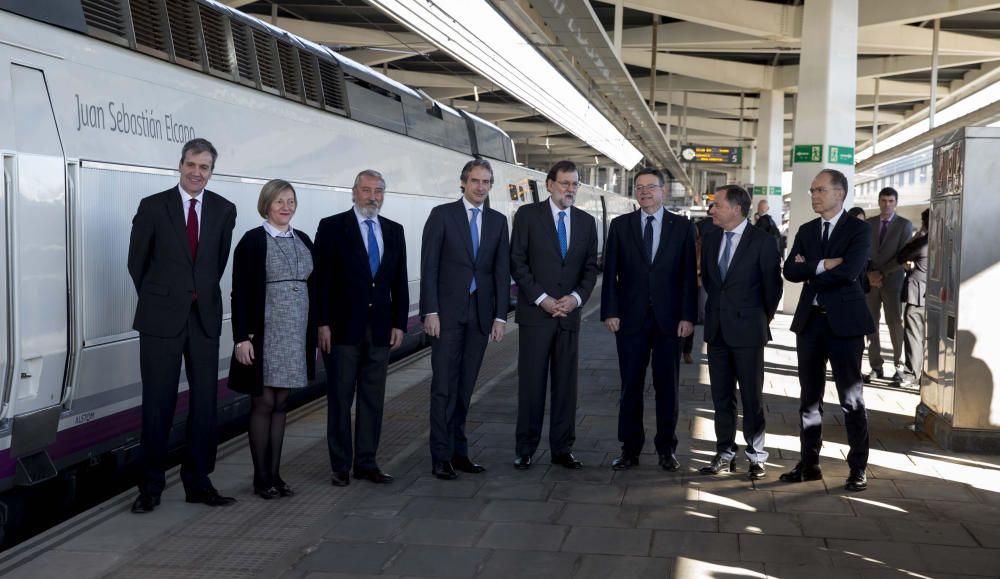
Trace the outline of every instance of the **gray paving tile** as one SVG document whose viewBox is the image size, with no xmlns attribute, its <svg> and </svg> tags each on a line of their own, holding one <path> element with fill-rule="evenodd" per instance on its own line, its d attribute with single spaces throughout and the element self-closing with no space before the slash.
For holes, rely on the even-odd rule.
<svg viewBox="0 0 1000 579">
<path fill-rule="evenodd" d="M 406 521 L 402 519 L 374 519 L 361 517 L 349 516 L 333 526 L 324 534 L 324 538 L 342 541 L 375 542 L 385 542 L 394 535 L 403 525 Z"/>
<path fill-rule="evenodd" d="M 669 579 L 672 575 L 676 562 L 671 558 L 592 555 L 585 555 L 581 558 L 579 566 L 574 575 L 574 579 Z"/>
<path fill-rule="evenodd" d="M 1000 524 L 970 523 L 963 523 L 963 525 L 974 537 L 981 546 L 994 549 L 1000 549 Z"/>
<path fill-rule="evenodd" d="M 774 494 L 775 508 L 778 512 L 793 513 L 822 513 L 840 515 L 848 515 L 853 513 L 848 500 L 839 496 L 823 494 L 812 495 L 794 494 Z"/>
<path fill-rule="evenodd" d="M 651 556 L 668 557 L 684 557 L 690 559 L 710 561 L 740 561 L 738 536 L 734 534 L 656 530 L 654 534 L 653 544 L 650 552 Z"/>
<path fill-rule="evenodd" d="M 412 520 L 407 523 L 405 528 L 398 532 L 393 540 L 398 543 L 410 545 L 429 545 L 467 547 L 473 546 L 487 527 L 487 523 L 474 521 L 429 519 L 425 520 Z"/>
<path fill-rule="evenodd" d="M 568 579 L 574 577 L 574 568 L 579 555 L 572 553 L 532 551 L 526 550 L 501 550 L 493 553 L 483 567 L 478 577 L 485 579 L 510 579 L 515 577 L 519 579 Z"/>
<path fill-rule="evenodd" d="M 480 488 L 475 496 L 479 498 L 502 499 L 543 500 L 547 499 L 555 483 L 527 482 L 516 482 L 493 480 L 488 480 Z"/>
<path fill-rule="evenodd" d="M 564 526 L 533 523 L 518 523 L 498 522 L 490 525 L 476 545 L 483 548 L 552 551 L 559 550 L 570 527 Z"/>
<path fill-rule="evenodd" d="M 895 541 L 909 543 L 926 543 L 940 545 L 975 547 L 979 545 L 960 523 L 938 521 L 926 522 L 895 519 L 886 519 L 881 523 L 888 531 L 891 538 Z"/>
<path fill-rule="evenodd" d="M 1000 549 L 990 549 L 929 545 L 921 545 L 921 552 L 927 563 L 927 569 L 933 572 L 952 573 L 959 571 L 970 574 L 989 576 L 996 576 L 1000 567 Z"/>
<path fill-rule="evenodd" d="M 920 555 L 928 546 L 917 547 L 909 544 L 886 541 L 869 541 L 838 539 L 827 539 L 829 554 L 834 566 L 850 568 L 880 568 L 888 566 L 892 568 L 903 569 L 911 571 L 923 571 L 928 569 Z"/>
<path fill-rule="evenodd" d="M 561 550 L 569 552 L 620 555 L 637 555 L 644 556 L 649 553 L 652 531 L 647 529 L 620 529 L 601 527 L 574 526 L 570 531 Z"/>
<path fill-rule="evenodd" d="M 576 482 L 558 482 L 550 495 L 550 500 L 556 500 L 560 501 L 601 504 L 620 504 L 625 493 L 625 489 L 617 486 L 602 484 L 596 484 Z"/>
<path fill-rule="evenodd" d="M 796 515 L 803 530 L 803 534 L 808 537 L 880 540 L 886 538 L 886 531 L 880 523 L 880 519 L 848 515 L 843 516 L 826 514 L 804 513 Z"/>
<path fill-rule="evenodd" d="M 670 485 L 640 484 L 642 485 L 629 485 L 626 489 L 622 504 L 629 505 L 665 507 L 663 506 L 673 506 L 678 507 L 686 505 L 694 505 L 698 499 L 698 493 L 692 489 L 678 484 Z"/>
<path fill-rule="evenodd" d="M 966 485 L 960 483 L 920 480 L 918 481 L 895 481 L 896 485 L 905 498 L 930 500 L 941 500 L 980 503 L 978 496 Z"/>
<path fill-rule="evenodd" d="M 626 506 L 567 503 L 563 509 L 556 522 L 560 524 L 604 527 L 635 528 L 639 512 L 637 507 Z"/>
<path fill-rule="evenodd" d="M 740 560 L 761 562 L 766 564 L 773 563 L 826 566 L 830 564 L 830 560 L 826 550 L 824 540 L 817 538 L 778 536 L 769 536 L 749 534 L 739 534 Z"/>
<path fill-rule="evenodd" d="M 481 521 L 535 522 L 553 522 L 564 505 L 558 502 L 530 501 L 497 499 L 490 501 L 480 515 Z"/>
<path fill-rule="evenodd" d="M 774 535 L 803 536 L 803 531 L 796 515 L 785 513 L 767 513 L 757 512 L 728 511 L 719 513 L 719 531 L 729 533 L 738 533 L 762 535 Z"/>
<path fill-rule="evenodd" d="M 38 557 L 20 565 L 4 576 L 13 579 L 26 579 L 57 578 L 66 577 L 69 572 L 75 578 L 85 579 L 103 577 L 107 576 L 107 572 L 123 559 L 121 554 L 107 552 L 96 552 L 65 550 L 53 550 L 42 554 Z"/>
<path fill-rule="evenodd" d="M 913 520 L 937 520 L 941 518 L 938 513 L 933 510 L 935 503 L 916 499 L 868 498 L 856 495 L 843 497 L 850 505 L 852 510 L 860 517 L 896 518 L 901 517 Z M 961 503 L 967 507 L 972 507 L 972 503 Z"/>
<path fill-rule="evenodd" d="M 691 507 L 665 507 L 653 508 L 643 507 L 639 512 L 637 527 L 668 530 L 716 532 L 718 528 L 718 511 L 713 509 L 711 513 L 705 513 Z"/>
<path fill-rule="evenodd" d="M 402 549 L 402 545 L 391 543 L 376 544 L 372 543 L 357 543 L 323 542 L 315 550 L 307 555 L 296 565 L 297 569 L 304 571 L 325 571 L 358 574 L 379 574 L 386 562 Z"/>
<path fill-rule="evenodd" d="M 476 480 L 464 479 L 445 481 L 434 478 L 426 478 L 422 477 L 416 479 L 404 490 L 402 494 L 413 496 L 471 498 L 476 494 L 483 483 Z"/>
<path fill-rule="evenodd" d="M 764 563 L 765 573 L 768 579 L 806 578 L 811 579 L 860 579 L 863 571 L 856 569 L 835 568 L 830 566 L 810 565 L 801 565 L 782 563 L 769 563 Z M 901 575 L 896 575 L 897 579 L 902 579 Z"/>
<path fill-rule="evenodd" d="M 488 501 L 484 499 L 474 498 L 415 497 L 398 513 L 401 517 L 417 519 L 424 518 L 443 519 L 474 520 L 478 519 L 479 515 L 485 507 Z"/>
<path fill-rule="evenodd" d="M 491 552 L 485 549 L 413 545 L 407 545 L 399 555 L 389 564 L 387 571 L 405 576 L 425 576 L 461 578 L 474 576 Z"/>
</svg>

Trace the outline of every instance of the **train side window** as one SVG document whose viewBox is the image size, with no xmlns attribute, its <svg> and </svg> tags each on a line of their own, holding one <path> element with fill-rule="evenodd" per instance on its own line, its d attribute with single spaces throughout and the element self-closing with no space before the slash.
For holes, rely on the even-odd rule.
<svg viewBox="0 0 1000 579">
<path fill-rule="evenodd" d="M 539 195 L 538 184 L 536 180 L 529 180 L 528 183 L 532 199 L 535 203 L 539 202 Z"/>
</svg>

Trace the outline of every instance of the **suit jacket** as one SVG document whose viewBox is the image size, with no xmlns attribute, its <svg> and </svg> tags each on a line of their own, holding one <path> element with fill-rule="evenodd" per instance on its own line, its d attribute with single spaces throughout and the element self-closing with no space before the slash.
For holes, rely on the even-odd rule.
<svg viewBox="0 0 1000 579">
<path fill-rule="evenodd" d="M 202 194 L 202 206 L 197 254 L 193 260 L 187 235 L 185 209 L 181 202 L 179 190 L 177 186 L 141 200 L 132 225 L 127 263 L 138 297 L 133 328 L 141 333 L 162 337 L 178 336 L 187 322 L 195 291 L 202 326 L 209 337 L 218 337 L 221 332 L 223 306 L 219 284 L 229 258 L 233 230 L 237 212 L 234 204 L 206 189 Z"/>
<path fill-rule="evenodd" d="M 260 394 L 263 384 L 263 344 L 267 288 L 266 275 L 267 251 L 267 232 L 262 226 L 247 231 L 234 249 L 233 259 L 231 305 L 233 340 L 235 344 L 252 338 L 255 360 L 248 372 L 239 372 L 241 366 L 234 356 L 231 361 L 229 387 L 240 392 Z M 307 375 L 311 378 L 315 373 L 317 337 L 315 318 L 315 265 L 313 271 L 307 279 L 307 283 L 310 300 L 306 331 L 306 347 L 303 353 L 306 359 Z M 313 243 L 307 235 L 295 229 L 294 235 L 300 239 L 310 252 L 314 251 Z"/>
<path fill-rule="evenodd" d="M 764 232 L 775 238 L 776 240 L 780 238 L 780 229 L 769 214 L 766 213 L 759 216 L 754 226 Z"/>
<path fill-rule="evenodd" d="M 703 286 L 707 293 L 705 317 L 705 337 L 707 342 L 715 341 L 720 334 L 727 344 L 734 347 L 763 347 L 771 338 L 769 324 L 775 314 L 783 291 L 778 246 L 775 238 L 764 230 L 748 225 L 744 230 L 742 237 L 732 256 L 725 280 L 721 276 L 718 258 L 723 241 L 724 232 L 721 228 L 711 232 L 702 244 Z"/>
<path fill-rule="evenodd" d="M 863 275 L 870 251 L 871 237 L 871 227 L 842 212 L 828 242 L 828 249 L 825 256 L 821 252 L 822 218 L 817 218 L 802 225 L 799 229 L 784 265 L 784 278 L 792 282 L 805 282 L 794 316 L 790 330 L 797 333 L 803 330 L 808 320 L 813 299 L 826 310 L 828 322 L 834 334 L 841 337 L 867 336 L 876 330 L 858 277 Z M 819 275 L 815 273 L 820 260 L 840 256 L 844 261 L 838 266 Z M 803 255 L 805 263 L 795 263 L 795 255 Z"/>
<path fill-rule="evenodd" d="M 611 222 L 604 254 L 604 280 L 601 299 L 601 320 L 611 317 L 620 318 L 620 332 L 630 334 L 640 330 L 650 308 L 662 332 L 674 333 L 680 321 L 685 320 L 694 323 L 697 319 L 697 278 L 696 241 L 693 226 L 687 218 L 665 211 L 658 245 L 651 264 L 647 261 L 643 235 L 643 211 L 640 209 L 617 217 Z"/>
<path fill-rule="evenodd" d="M 906 274 L 905 283 L 902 293 L 902 302 L 920 307 L 925 306 L 925 299 L 927 280 L 928 256 L 928 237 L 926 233 L 916 237 L 906 244 L 897 256 L 897 262 L 901 265 L 908 261 L 912 261 L 914 265 L 913 269 Z"/>
<path fill-rule="evenodd" d="M 552 215 L 549 199 L 540 202 L 524 205 L 516 212 L 512 230 L 510 263 L 512 276 L 518 285 L 518 297 L 515 315 L 517 323 L 523 325 L 539 325 L 553 318 L 534 303 L 543 293 L 557 299 L 574 292 L 580 296 L 582 304 L 588 300 L 595 285 L 598 271 L 597 262 L 597 240 L 596 221 L 592 216 L 574 206 L 567 212 L 570 220 L 570 238 L 566 258 L 561 257 L 557 231 Z M 557 321 L 561 328 L 572 330 L 579 330 L 581 307 Z"/>
<path fill-rule="evenodd" d="M 384 248 L 374 280 L 370 271 L 368 255 L 353 206 L 345 212 L 324 218 L 319 224 L 314 244 L 317 279 L 316 313 L 318 326 L 330 325 L 334 344 L 342 345 L 359 345 L 364 337 L 367 326 L 371 326 L 372 340 L 375 345 L 388 347 L 392 328 L 407 330 L 409 303 L 405 240 L 403 226 L 380 215 L 378 219 L 382 232 Z"/>
<path fill-rule="evenodd" d="M 904 277 L 904 272 L 896 259 L 899 252 L 912 236 L 912 223 L 898 214 L 888 224 L 884 240 L 880 243 L 879 238 L 881 223 L 880 215 L 865 220 L 871 229 L 871 247 L 869 271 L 880 271 L 884 277 L 883 287 L 891 288 L 901 288 Z"/>
<path fill-rule="evenodd" d="M 506 319 L 510 296 L 509 237 L 506 217 L 498 211 L 483 207 L 479 247 L 473 258 L 470 218 L 463 201 L 459 200 L 432 208 L 424 227 L 421 254 L 421 275 L 420 310 L 421 316 L 437 312 L 443 329 L 456 327 L 466 307 L 466 301 L 471 281 L 475 275 L 477 288 L 476 297 L 480 331 L 489 334 L 494 319 Z"/>
</svg>

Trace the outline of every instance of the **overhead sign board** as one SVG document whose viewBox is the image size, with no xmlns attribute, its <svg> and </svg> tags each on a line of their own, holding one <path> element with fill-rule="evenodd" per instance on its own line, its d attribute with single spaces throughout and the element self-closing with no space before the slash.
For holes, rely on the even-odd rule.
<svg viewBox="0 0 1000 579">
<path fill-rule="evenodd" d="M 685 161 L 703 163 L 726 164 L 742 164 L 742 147 L 725 147 L 692 145 L 688 144 L 681 148 L 681 158 Z"/>
<path fill-rule="evenodd" d="M 793 163 L 821 163 L 823 159 L 822 153 L 823 145 L 801 145 L 795 144 L 793 152 Z"/>
<path fill-rule="evenodd" d="M 828 159 L 828 163 L 843 164 L 854 164 L 854 147 L 841 147 L 832 145 L 829 146 Z"/>
</svg>

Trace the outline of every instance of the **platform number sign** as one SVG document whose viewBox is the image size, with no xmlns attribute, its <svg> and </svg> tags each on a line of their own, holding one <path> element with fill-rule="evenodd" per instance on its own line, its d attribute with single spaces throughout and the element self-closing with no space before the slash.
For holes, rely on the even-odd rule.
<svg viewBox="0 0 1000 579">
<path fill-rule="evenodd" d="M 821 163 L 823 159 L 822 154 L 823 145 L 795 145 L 793 152 L 793 163 Z"/>
</svg>

